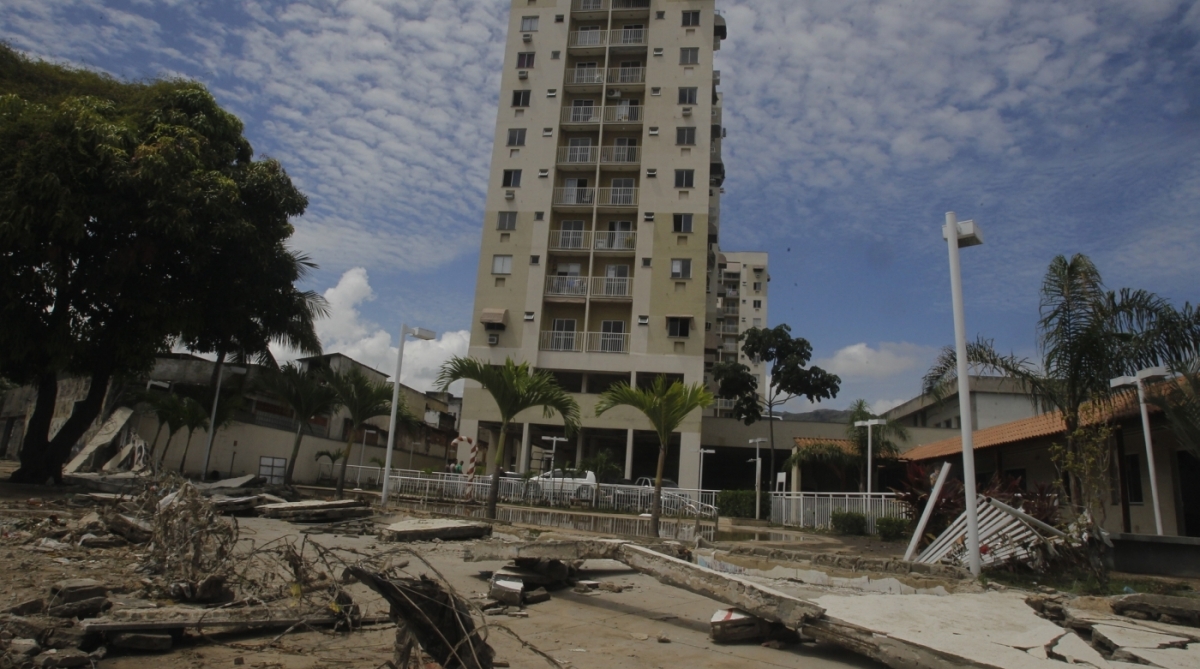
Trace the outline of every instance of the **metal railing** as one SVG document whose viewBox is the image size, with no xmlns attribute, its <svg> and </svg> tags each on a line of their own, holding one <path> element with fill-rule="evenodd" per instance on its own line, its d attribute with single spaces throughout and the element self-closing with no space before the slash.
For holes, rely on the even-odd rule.
<svg viewBox="0 0 1200 669">
<path fill-rule="evenodd" d="M 645 68 L 639 67 L 617 67 L 608 69 L 608 83 L 613 84 L 638 84 L 645 83 Z"/>
<path fill-rule="evenodd" d="M 718 332 L 724 334 L 739 334 L 738 324 L 723 324 L 718 328 Z"/>
<path fill-rule="evenodd" d="M 598 188 L 598 204 L 604 206 L 638 206 L 638 188 L 634 187 Z"/>
<path fill-rule="evenodd" d="M 867 531 L 875 534 L 875 520 L 884 517 L 908 518 L 908 507 L 896 499 L 895 493 L 772 493 L 771 498 L 771 522 L 787 526 L 827 529 L 831 527 L 832 514 L 838 512 L 850 512 L 862 514 L 867 518 Z"/>
<path fill-rule="evenodd" d="M 636 232 L 630 231 L 611 231 L 595 233 L 595 239 L 594 244 L 595 250 L 602 251 L 611 251 L 634 250 L 636 246 Z"/>
<path fill-rule="evenodd" d="M 650 0 L 612 0 L 612 6 L 614 10 L 631 9 L 648 9 L 650 5 Z"/>
<path fill-rule="evenodd" d="M 569 33 L 568 40 L 568 47 L 595 47 L 604 46 L 607 41 L 608 31 L 602 30 L 592 30 L 588 31 L 574 31 Z"/>
<path fill-rule="evenodd" d="M 638 123 L 642 122 L 643 116 L 642 106 L 638 105 L 616 105 L 603 107 L 603 118 L 605 123 Z"/>
<path fill-rule="evenodd" d="M 736 289 L 730 289 L 728 287 L 725 291 L 725 297 L 733 297 L 735 298 L 739 296 L 739 291 Z"/>
<path fill-rule="evenodd" d="M 591 279 L 591 296 L 596 297 L 621 298 L 628 298 L 632 296 L 632 291 L 633 279 L 624 277 L 596 277 Z"/>
<path fill-rule="evenodd" d="M 720 350 L 726 352 L 730 352 L 735 353 L 739 350 L 736 343 L 725 343 L 721 345 Z"/>
<path fill-rule="evenodd" d="M 600 163 L 632 164 L 636 164 L 640 159 L 638 147 L 634 146 L 621 146 L 613 145 L 601 147 L 600 158 Z"/>
<path fill-rule="evenodd" d="M 587 345 L 586 349 L 588 352 L 611 353 L 629 353 L 629 333 L 623 333 L 587 332 Z"/>
<path fill-rule="evenodd" d="M 557 153 L 557 162 L 568 164 L 596 164 L 598 152 L 598 147 L 590 146 L 569 146 L 567 147 L 559 147 Z"/>
<path fill-rule="evenodd" d="M 585 338 L 584 333 L 571 331 L 543 331 L 540 335 L 539 349 L 545 351 L 574 352 L 582 352 Z"/>
<path fill-rule="evenodd" d="M 727 316 L 731 315 L 736 316 L 738 313 L 738 305 L 723 306 L 719 312 Z"/>
<path fill-rule="evenodd" d="M 572 7 L 572 11 L 580 12 L 583 11 L 607 11 L 608 7 L 608 0 L 574 0 Z"/>
<path fill-rule="evenodd" d="M 598 85 L 604 83 L 605 74 L 603 69 L 594 67 L 577 67 L 566 70 L 566 85 L 576 84 L 585 85 Z"/>
<path fill-rule="evenodd" d="M 546 295 L 581 297 L 587 296 L 587 278 L 580 276 L 550 276 L 546 277 L 545 290 Z"/>
<path fill-rule="evenodd" d="M 617 29 L 610 31 L 610 44 L 614 46 L 638 46 L 646 44 L 646 29 Z"/>
<path fill-rule="evenodd" d="M 593 105 L 588 106 L 572 106 L 563 108 L 561 114 L 561 122 L 567 124 L 599 124 L 602 114 L 602 107 Z"/>
<path fill-rule="evenodd" d="M 552 250 L 585 250 L 590 246 L 591 232 L 579 230 L 551 230 L 549 234 L 549 248 Z"/>
<path fill-rule="evenodd" d="M 593 204 L 597 188 L 590 187 L 560 187 L 554 189 L 553 198 L 553 204 L 560 205 L 572 205 L 589 206 Z"/>
</svg>

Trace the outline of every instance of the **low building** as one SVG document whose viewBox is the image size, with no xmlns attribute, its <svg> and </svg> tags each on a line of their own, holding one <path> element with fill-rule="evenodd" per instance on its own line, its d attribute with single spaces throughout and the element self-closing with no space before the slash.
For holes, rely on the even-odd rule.
<svg viewBox="0 0 1200 669">
<path fill-rule="evenodd" d="M 986 376 L 971 376 L 970 397 L 973 429 L 978 430 L 1034 416 L 1041 413 L 1026 389 L 1018 380 L 1008 377 Z M 883 417 L 901 426 L 906 427 L 957 429 L 961 426 L 961 413 L 959 408 L 958 383 L 956 379 L 949 383 L 945 393 L 940 399 L 926 392 L 886 412 Z"/>
</svg>

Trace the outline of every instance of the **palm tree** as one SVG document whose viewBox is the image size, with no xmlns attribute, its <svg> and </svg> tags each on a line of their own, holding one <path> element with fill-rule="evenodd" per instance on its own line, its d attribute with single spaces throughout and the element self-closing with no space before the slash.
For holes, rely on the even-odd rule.
<svg viewBox="0 0 1200 669">
<path fill-rule="evenodd" d="M 487 501 L 486 518 L 495 519 L 508 427 L 518 413 L 532 407 L 542 407 L 544 416 L 551 419 L 556 412 L 562 415 L 567 437 L 573 435 L 580 425 L 580 410 L 575 400 L 559 386 L 555 378 L 546 371 L 532 371 L 528 363 L 517 364 L 509 357 L 503 365 L 494 365 L 475 359 L 455 356 L 443 364 L 437 383 L 442 391 L 446 391 L 451 384 L 459 380 L 474 380 L 490 393 L 497 405 L 501 421 L 495 457 L 495 467 Z"/>
<path fill-rule="evenodd" d="M 847 472 L 858 468 L 860 460 L 858 456 L 839 445 L 834 443 L 817 443 L 801 448 L 797 448 L 793 454 L 783 462 L 783 469 L 788 470 L 797 466 L 803 468 L 808 466 L 820 464 L 825 466 L 832 470 L 839 480 L 841 491 L 846 489 Z"/>
<path fill-rule="evenodd" d="M 1147 402 L 1156 406 L 1162 410 L 1173 433 L 1180 444 L 1190 449 L 1195 457 L 1200 458 L 1200 357 L 1193 357 L 1189 361 L 1172 363 L 1171 369 L 1180 375 L 1174 379 L 1147 389 Z"/>
<path fill-rule="evenodd" d="M 1098 270 L 1088 257 L 1078 253 L 1069 259 L 1061 255 L 1051 261 L 1042 285 L 1037 340 L 1041 361 L 1036 367 L 1026 359 L 997 354 L 992 342 L 981 338 L 967 347 L 968 358 L 980 373 L 999 373 L 1017 379 L 1040 409 L 1060 411 L 1065 422 L 1066 453 L 1077 455 L 1081 408 L 1090 403 L 1096 408 L 1111 401 L 1110 379 L 1181 356 L 1185 351 L 1194 351 L 1200 339 L 1200 330 L 1187 305 L 1182 314 L 1174 310 L 1166 301 L 1145 290 L 1106 291 Z M 956 355 L 953 347 L 946 347 L 923 379 L 924 390 L 939 399 L 945 396 L 949 382 L 955 378 Z M 1076 475 L 1071 475 L 1071 493 L 1077 504 L 1087 504 L 1081 497 L 1082 486 Z"/>
<path fill-rule="evenodd" d="M 387 384 L 372 381 L 359 369 L 353 367 L 342 373 L 328 373 L 327 382 L 336 392 L 338 401 L 349 415 L 350 424 L 346 432 L 346 445 L 342 455 L 342 462 L 336 486 L 336 497 L 340 499 L 343 495 L 346 473 L 354 438 L 354 431 L 363 427 L 371 418 L 390 414 L 392 390 Z"/>
<path fill-rule="evenodd" d="M 178 398 L 174 395 L 143 390 L 138 392 L 135 399 L 136 403 L 146 405 L 145 412 L 155 416 L 157 424 L 156 432 L 149 449 L 147 459 L 156 470 L 160 458 L 155 457 L 157 449 L 157 442 L 164 428 L 168 423 L 178 422 L 173 420 L 173 413 L 177 413 L 179 407 Z"/>
<path fill-rule="evenodd" d="M 151 462 L 156 462 L 155 472 L 161 468 L 174 436 L 178 431 L 184 427 L 186 408 L 184 398 L 174 393 L 160 396 L 152 404 L 153 410 L 159 422 L 159 428 L 156 432 L 155 443 L 157 442 L 158 434 L 164 426 L 168 434 L 168 438 L 160 456 L 156 460 L 151 456 Z M 153 446 L 151 451 L 153 455 Z"/>
<path fill-rule="evenodd" d="M 297 421 L 297 428 L 292 450 L 285 472 L 284 485 L 291 485 L 296 464 L 305 430 L 311 434 L 313 430 L 311 421 L 322 415 L 332 416 L 340 407 L 338 394 L 334 387 L 324 382 L 315 373 L 310 373 L 295 364 L 289 363 L 281 368 L 279 372 L 269 375 L 266 380 L 266 389 L 285 403 L 293 412 Z"/>
<path fill-rule="evenodd" d="M 189 431 L 179 466 L 179 474 L 183 474 L 191 439 L 196 429 L 209 429 L 209 421 L 208 412 L 200 402 L 190 397 L 185 397 L 182 402 L 182 412 L 181 416 L 183 425 Z"/>
<path fill-rule="evenodd" d="M 610 387 L 602 393 L 595 407 L 597 417 L 616 406 L 630 406 L 643 413 L 653 426 L 660 440 L 660 450 L 657 465 L 653 498 L 651 508 L 651 536 L 658 537 L 661 512 L 662 478 L 671 434 L 691 412 L 713 405 L 714 396 L 700 382 L 686 385 L 678 380 L 668 385 L 665 376 L 660 375 L 651 383 L 649 388 L 633 388 L 627 383 L 621 383 Z"/>
</svg>

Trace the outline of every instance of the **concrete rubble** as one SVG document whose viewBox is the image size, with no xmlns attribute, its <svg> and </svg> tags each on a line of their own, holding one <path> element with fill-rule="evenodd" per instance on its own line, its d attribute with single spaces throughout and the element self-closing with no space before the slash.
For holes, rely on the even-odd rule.
<svg viewBox="0 0 1200 669">
<path fill-rule="evenodd" d="M 386 541 L 403 542 L 438 540 L 455 540 L 483 538 L 492 535 L 492 525 L 488 523 L 452 519 L 426 518 L 411 518 L 388 525 L 381 531 L 381 538 Z"/>
<path fill-rule="evenodd" d="M 327 501 L 323 500 L 309 500 L 268 504 L 255 507 L 258 514 L 264 517 L 275 518 L 304 523 L 326 522 L 371 516 L 375 513 L 366 503 L 353 499 Z"/>
</svg>

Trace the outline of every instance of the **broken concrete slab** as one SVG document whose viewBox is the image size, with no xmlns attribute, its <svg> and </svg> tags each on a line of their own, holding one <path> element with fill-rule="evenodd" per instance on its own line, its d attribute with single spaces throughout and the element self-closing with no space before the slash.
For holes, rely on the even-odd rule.
<svg viewBox="0 0 1200 669">
<path fill-rule="evenodd" d="M 1129 615 L 1133 613 L 1141 613 L 1147 615 L 1151 619 L 1158 619 L 1165 614 L 1179 623 L 1194 626 L 1200 626 L 1200 599 L 1185 597 L 1138 593 L 1119 597 L 1113 600 L 1112 607 L 1114 612 L 1121 615 Z"/>
<path fill-rule="evenodd" d="M 8 615 L 0 617 L 0 628 L 9 633 L 15 638 L 29 638 L 40 642 L 44 639 L 47 633 L 61 623 L 41 618 Z"/>
<path fill-rule="evenodd" d="M 488 596 L 492 599 L 510 606 L 519 606 L 522 602 L 522 592 L 524 588 L 524 584 L 521 580 L 500 574 L 496 574 L 492 578 L 490 585 Z"/>
<path fill-rule="evenodd" d="M 934 576 L 919 568 L 940 565 L 923 565 L 899 561 L 871 560 L 850 556 L 832 556 L 820 554 L 807 554 L 809 559 L 801 559 L 802 553 L 767 549 L 730 551 L 706 548 L 693 551 L 697 564 L 725 573 L 779 580 L 786 580 L 821 586 L 849 588 L 862 591 L 896 594 L 936 594 L 943 595 L 963 589 L 976 589 L 974 582 L 959 578 L 957 568 L 946 567 L 946 574 Z"/>
<path fill-rule="evenodd" d="M 106 596 L 102 596 L 51 606 L 46 611 L 48 616 L 60 618 L 85 618 L 94 616 L 109 608 L 110 602 Z"/>
<path fill-rule="evenodd" d="M 126 632 L 112 635 L 109 640 L 112 646 L 126 650 L 147 651 L 165 651 L 170 650 L 173 644 L 173 639 L 170 634 L 162 633 Z"/>
<path fill-rule="evenodd" d="M 264 517 L 284 519 L 295 522 L 325 522 L 370 516 L 375 512 L 363 502 L 353 499 L 343 500 L 305 500 L 297 502 L 289 502 L 268 504 L 255 507 L 259 514 Z"/>
<path fill-rule="evenodd" d="M 27 616 L 42 613 L 45 609 L 46 604 L 44 599 L 39 598 L 23 602 L 12 607 L 5 612 L 19 616 Z"/>
<path fill-rule="evenodd" d="M 1096 624 L 1091 627 L 1093 641 L 1100 641 L 1110 652 L 1121 648 L 1128 649 L 1132 648 L 1153 649 L 1172 647 L 1186 647 L 1191 640 L 1184 637 L 1165 634 L 1149 630 L 1101 624 Z"/>
<path fill-rule="evenodd" d="M 60 627 L 50 631 L 42 645 L 46 648 L 55 648 L 59 649 L 72 648 L 78 648 L 83 645 L 86 634 L 78 627 Z"/>
<path fill-rule="evenodd" d="M 209 491 L 221 489 L 229 489 L 250 487 L 266 481 L 258 475 L 250 474 L 242 476 L 209 482 L 192 484 L 198 489 L 204 491 Z"/>
<path fill-rule="evenodd" d="M 259 605 L 237 608 L 211 609 L 183 606 L 164 607 L 153 609 L 124 609 L 112 611 L 107 617 L 80 620 L 78 626 L 88 633 L 140 632 L 176 629 L 224 628 L 250 629 L 255 628 L 285 628 L 300 623 L 315 626 L 326 626 L 344 622 L 344 618 L 329 615 L 328 608 L 309 611 L 287 607 L 277 608 Z M 363 618 L 362 624 L 386 620 L 386 617 Z"/>
<path fill-rule="evenodd" d="M 1170 648 L 1166 649 L 1123 649 L 1123 653 L 1127 654 L 1138 661 L 1167 669 L 1194 669 L 1200 666 L 1200 647 L 1192 645 L 1185 649 Z"/>
<path fill-rule="evenodd" d="M 549 593 L 544 587 L 539 587 L 525 592 L 523 597 L 525 605 L 536 604 L 548 601 L 552 598 Z"/>
<path fill-rule="evenodd" d="M 1067 631 L 1052 644 L 1048 645 L 1045 649 L 1048 658 L 1069 664 L 1089 665 L 1098 669 L 1105 669 L 1109 668 L 1109 662 L 1094 648 L 1073 632 Z"/>
<path fill-rule="evenodd" d="M 540 558 L 555 559 L 565 562 L 588 559 L 620 559 L 620 548 L 627 541 L 612 539 L 585 539 L 581 540 L 541 540 L 534 542 L 510 542 L 494 540 L 485 542 L 479 542 L 466 548 L 464 552 L 464 561 L 471 562 L 516 560 L 522 558 Z"/>
<path fill-rule="evenodd" d="M 91 659 L 88 654 L 76 649 L 52 649 L 44 652 L 33 659 L 34 667 L 47 668 L 91 666 Z"/>
<path fill-rule="evenodd" d="M 12 639 L 8 645 L 8 653 L 19 656 L 30 657 L 37 655 L 41 652 L 41 648 L 37 641 L 30 639 Z"/>
<path fill-rule="evenodd" d="M 106 585 L 94 579 L 78 578 L 59 581 L 52 585 L 50 589 L 50 605 L 59 605 L 99 597 L 105 597 L 108 589 Z"/>
<path fill-rule="evenodd" d="M 1141 621 L 1100 611 L 1083 609 L 1067 604 L 1064 608 L 1065 619 L 1064 624 L 1074 629 L 1090 631 L 1095 625 L 1102 624 L 1134 630 L 1146 630 L 1189 639 L 1192 642 L 1200 642 L 1200 629 L 1149 620 Z M 1076 599 L 1072 604 L 1077 604 L 1080 600 Z"/>
<path fill-rule="evenodd" d="M 132 543 L 139 544 L 149 542 L 153 535 L 153 528 L 147 521 L 121 514 L 114 514 L 106 518 L 106 524 L 109 531 L 123 537 Z"/>
<path fill-rule="evenodd" d="M 389 524 L 381 533 L 381 540 L 397 542 L 428 541 L 433 539 L 450 540 L 475 539 L 492 536 L 492 525 L 488 523 L 452 519 L 430 518 L 413 518 Z"/>
</svg>

